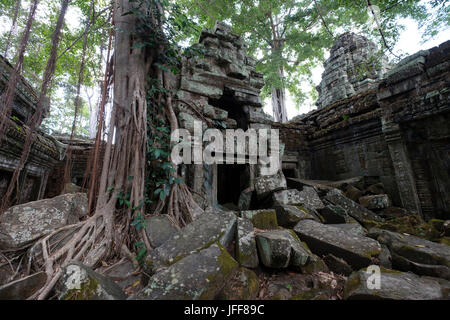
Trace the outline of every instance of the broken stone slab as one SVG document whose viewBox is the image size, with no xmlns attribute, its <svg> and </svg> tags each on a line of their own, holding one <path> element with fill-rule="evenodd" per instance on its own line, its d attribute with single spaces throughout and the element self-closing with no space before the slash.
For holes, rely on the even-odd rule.
<svg viewBox="0 0 450 320">
<path fill-rule="evenodd" d="M 278 225 L 287 228 L 292 228 L 300 221 L 304 219 L 312 219 L 318 221 L 318 218 L 308 213 L 306 209 L 300 206 L 288 205 L 279 205 L 275 207 L 277 216 Z"/>
<path fill-rule="evenodd" d="M 207 248 L 191 254 L 183 258 L 166 269 L 157 273 L 151 277 L 147 286 L 137 295 L 136 299 L 153 300 L 211 300 L 216 298 L 224 286 L 237 269 L 240 266 L 220 244 L 214 243 Z"/>
<path fill-rule="evenodd" d="M 381 251 L 381 247 L 378 242 L 370 238 L 353 234 L 338 228 L 322 224 L 312 220 L 301 220 L 294 228 L 294 230 L 301 240 L 305 242 L 314 254 L 325 255 L 330 253 L 346 261 L 355 268 L 362 268 L 372 263 L 372 259 L 378 256 Z"/>
<path fill-rule="evenodd" d="M 287 189 L 286 179 L 280 170 L 277 174 L 269 176 L 263 175 L 255 179 L 255 189 L 258 199 L 262 200 L 263 199 L 269 196 L 274 192 L 281 190 Z"/>
<path fill-rule="evenodd" d="M 356 202 L 360 199 L 359 198 L 363 196 L 363 192 L 354 186 L 352 185 L 348 185 L 345 192 L 345 196 L 350 199 Z"/>
<path fill-rule="evenodd" d="M 169 266 L 178 261 L 184 257 L 208 247 L 214 242 L 219 241 L 222 245 L 226 247 L 231 243 L 235 236 L 236 230 L 235 231 L 237 217 L 233 212 L 208 212 L 203 214 L 198 218 L 182 229 L 176 234 L 153 251 L 147 256 L 145 266 L 147 272 L 151 274 L 155 273 L 159 268 Z"/>
<path fill-rule="evenodd" d="M 131 287 L 134 289 L 141 284 L 141 276 L 135 272 L 138 270 L 138 264 L 133 264 L 130 260 L 124 260 L 110 266 L 102 266 L 95 271 L 107 277 L 116 282 L 119 287 L 123 290 Z"/>
<path fill-rule="evenodd" d="M 235 275 L 226 282 L 224 287 L 216 299 L 223 300 L 256 300 L 259 289 L 259 280 L 256 274 L 251 270 L 244 268 L 239 268 Z"/>
<path fill-rule="evenodd" d="M 253 210 L 241 211 L 241 216 L 242 218 L 250 220 L 255 228 L 266 230 L 274 229 L 278 227 L 277 217 L 275 209 L 262 209 L 258 210 Z"/>
<path fill-rule="evenodd" d="M 248 122 L 253 123 L 271 124 L 273 122 L 273 118 L 269 115 L 264 112 L 262 108 L 253 106 L 243 106 L 243 111 L 246 113 Z"/>
<path fill-rule="evenodd" d="M 380 268 L 380 288 L 368 287 L 377 284 L 371 277 L 373 275 L 372 271 L 368 272 L 364 269 L 353 273 L 349 278 L 344 289 L 344 299 L 377 299 L 400 300 L 432 300 L 449 298 L 448 292 L 443 290 L 444 284 L 441 284 L 443 280 L 438 280 L 427 277 L 420 277 L 412 273 L 408 273 L 382 268 Z"/>
<path fill-rule="evenodd" d="M 365 236 L 367 235 L 367 231 L 358 223 L 343 223 L 341 224 L 327 224 L 330 226 L 338 228 L 349 233 L 351 233 L 358 236 Z"/>
<path fill-rule="evenodd" d="M 305 248 L 296 236 L 290 230 L 274 230 L 256 234 L 256 240 L 260 259 L 263 265 L 270 268 L 286 268 L 289 266 L 299 267 L 306 266 L 310 259 L 311 254 L 308 249 Z"/>
<path fill-rule="evenodd" d="M 5 211 L 0 218 L 0 249 L 16 249 L 30 244 L 35 240 L 52 232 L 61 227 L 78 222 L 80 218 L 86 215 L 88 210 L 88 202 L 86 194 L 82 193 L 66 194 L 49 199 L 40 200 L 14 206 Z"/>
<path fill-rule="evenodd" d="M 182 77 L 181 82 L 180 89 L 204 96 L 214 99 L 219 99 L 223 94 L 223 89 L 216 86 L 214 86 L 198 82 L 193 81 L 185 77 Z"/>
<path fill-rule="evenodd" d="M 63 271 L 63 274 L 57 285 L 58 298 L 61 300 L 125 300 L 127 297 L 116 283 L 111 279 L 93 271 L 92 269 L 80 263 L 74 262 L 65 267 Z"/>
<path fill-rule="evenodd" d="M 338 224 L 349 223 L 353 220 L 346 212 L 343 208 L 337 205 L 333 205 L 329 204 L 330 205 L 327 205 L 323 208 L 319 209 L 318 212 L 324 223 L 329 224 Z"/>
<path fill-rule="evenodd" d="M 326 194 L 325 199 L 335 205 L 338 205 L 348 212 L 346 213 L 355 219 L 359 222 L 362 223 L 366 220 L 382 221 L 382 219 L 376 214 L 344 196 L 344 195 L 339 189 L 333 189 Z"/>
<path fill-rule="evenodd" d="M 45 272 L 40 272 L 31 275 L 8 283 L 0 287 L 0 300 L 24 300 L 30 297 L 34 294 L 46 284 L 47 277 Z"/>
<path fill-rule="evenodd" d="M 214 120 L 226 120 L 228 117 L 228 112 L 222 109 L 214 107 L 210 105 L 204 105 L 203 108 L 203 112 L 205 116 Z"/>
<path fill-rule="evenodd" d="M 377 210 L 384 209 L 390 207 L 391 203 L 389 196 L 385 194 L 374 195 L 364 196 L 360 198 L 359 199 L 359 203 L 364 207 L 370 209 Z"/>
<path fill-rule="evenodd" d="M 236 258 L 240 265 L 244 267 L 251 268 L 256 268 L 259 264 L 258 254 L 257 250 L 253 224 L 250 220 L 242 218 L 237 218 L 237 228 L 236 251 Z"/>
<path fill-rule="evenodd" d="M 369 230 L 369 236 L 375 239 L 388 247 L 392 255 L 392 259 L 393 267 L 405 271 L 412 271 L 419 274 L 437 277 L 442 277 L 450 280 L 450 246 L 444 244 L 432 242 L 415 236 L 405 234 L 401 234 L 390 231 L 373 228 Z"/>
<path fill-rule="evenodd" d="M 353 270 L 349 264 L 344 260 L 335 256 L 332 254 L 328 254 L 322 258 L 329 269 L 330 270 L 337 274 L 340 274 L 345 276 L 349 276 L 353 271 Z"/>
<path fill-rule="evenodd" d="M 165 216 L 151 216 L 145 219 L 145 231 L 151 246 L 154 248 L 158 247 L 175 235 L 178 231 L 170 222 Z"/>
</svg>

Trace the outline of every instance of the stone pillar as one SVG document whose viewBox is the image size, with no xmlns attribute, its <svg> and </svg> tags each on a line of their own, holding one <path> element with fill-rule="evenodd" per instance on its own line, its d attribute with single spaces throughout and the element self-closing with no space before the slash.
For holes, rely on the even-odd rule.
<svg viewBox="0 0 450 320">
<path fill-rule="evenodd" d="M 389 150 L 395 173 L 396 181 L 402 205 L 406 209 L 410 212 L 422 215 L 420 203 L 416 187 L 416 183 L 409 155 L 401 134 L 401 130 L 398 124 L 391 122 L 382 121 L 382 128 Z"/>
</svg>

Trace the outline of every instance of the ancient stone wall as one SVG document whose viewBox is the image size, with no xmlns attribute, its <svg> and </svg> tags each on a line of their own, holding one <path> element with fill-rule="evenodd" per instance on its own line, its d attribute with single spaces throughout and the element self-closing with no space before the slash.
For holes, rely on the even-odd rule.
<svg viewBox="0 0 450 320">
<path fill-rule="evenodd" d="M 449 101 L 450 75 L 450 41 L 437 47 L 417 53 L 404 59 L 385 74 L 376 87 L 345 98 L 334 97 L 336 101 L 295 119 L 281 129 L 287 131 L 288 126 L 298 128 L 298 136 L 306 136 L 308 148 L 298 146 L 299 154 L 298 161 L 310 161 L 311 169 L 305 178 L 316 180 L 340 180 L 358 176 L 368 177 L 372 182 L 381 181 L 395 205 L 404 207 L 411 212 L 421 213 L 426 217 L 435 217 L 448 218 L 450 214 L 450 148 L 449 135 L 450 106 Z M 295 143 L 290 143 L 289 134 L 281 134 L 283 142 L 295 148 Z M 326 63 L 325 76 L 337 70 L 329 71 L 330 64 Z M 352 50 L 343 48 L 339 51 L 345 56 Z M 306 140 L 295 136 L 297 142 Z"/>
</svg>

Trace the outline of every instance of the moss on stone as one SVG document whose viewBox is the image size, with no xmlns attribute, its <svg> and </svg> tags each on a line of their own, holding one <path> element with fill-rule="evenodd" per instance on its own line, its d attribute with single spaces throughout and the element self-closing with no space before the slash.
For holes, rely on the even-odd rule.
<svg viewBox="0 0 450 320">
<path fill-rule="evenodd" d="M 275 229 L 278 227 L 277 218 L 275 210 L 258 210 L 258 212 L 254 214 L 252 218 L 250 219 L 252 222 L 254 227 L 261 229 L 267 230 L 271 229 Z"/>
<path fill-rule="evenodd" d="M 81 284 L 79 289 L 71 289 L 66 292 L 60 299 L 63 300 L 92 300 L 96 297 L 98 293 L 97 292 L 99 286 L 99 282 L 94 278 L 90 277 L 88 277 L 88 281 L 85 282 Z"/>
</svg>

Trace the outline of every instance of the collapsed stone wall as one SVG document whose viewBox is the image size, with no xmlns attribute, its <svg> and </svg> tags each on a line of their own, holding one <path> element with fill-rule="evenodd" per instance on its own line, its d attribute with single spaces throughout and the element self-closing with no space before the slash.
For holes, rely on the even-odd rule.
<svg viewBox="0 0 450 320">
<path fill-rule="evenodd" d="M 281 125 L 283 131 L 289 131 L 293 127 L 299 128 L 298 136 L 305 135 L 307 139 L 308 148 L 299 153 L 298 164 L 302 161 L 310 161 L 311 167 L 299 175 L 314 180 L 340 180 L 358 176 L 364 176 L 374 182 L 381 182 L 395 205 L 403 207 L 412 212 L 421 213 L 428 218 L 433 217 L 448 218 L 450 214 L 449 192 L 450 188 L 450 176 L 449 105 L 450 40 L 435 48 L 419 52 L 404 59 L 380 79 L 376 87 L 329 104 L 297 118 L 287 125 Z M 290 139 L 282 138 L 285 143 Z M 341 50 L 345 56 L 347 50 Z M 326 70 L 324 74 L 331 72 Z"/>
<path fill-rule="evenodd" d="M 36 109 L 37 99 L 37 94 L 28 82 L 21 76 L 18 81 L 13 103 L 11 117 L 7 124 L 7 129 L 5 135 L 0 144 L 0 199 L 5 194 L 13 172 L 18 165 L 22 152 L 26 136 L 25 132 L 25 124 L 30 120 Z M 44 196 L 48 178 L 54 166 L 63 159 L 65 151 L 65 146 L 50 136 L 38 131 L 26 163 L 19 177 L 19 188 L 17 191 L 18 196 L 17 203 L 24 203 L 29 201 L 41 199 Z M 5 89 L 13 68 L 1 55 L 0 57 L 0 93 L 2 93 Z M 49 108 L 46 103 L 43 108 Z"/>
</svg>

